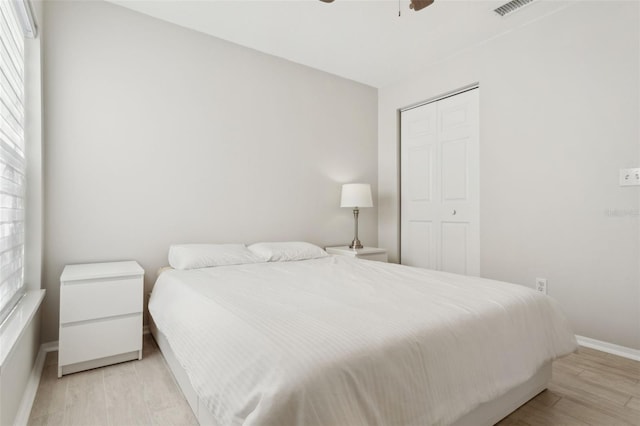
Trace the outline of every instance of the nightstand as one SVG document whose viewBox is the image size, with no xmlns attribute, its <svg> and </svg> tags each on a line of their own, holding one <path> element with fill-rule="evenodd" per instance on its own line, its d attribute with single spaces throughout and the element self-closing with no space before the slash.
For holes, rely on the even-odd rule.
<svg viewBox="0 0 640 426">
<path fill-rule="evenodd" d="M 365 247 L 361 249 L 352 249 L 347 246 L 338 246 L 336 247 L 326 247 L 325 251 L 330 254 L 346 256 L 368 260 L 386 262 L 388 261 L 387 253 L 386 250 L 381 248 Z"/>
<path fill-rule="evenodd" d="M 142 358 L 143 281 L 144 271 L 137 262 L 133 261 L 71 265 L 65 267 L 60 279 L 60 318 L 58 376 L 130 360 Z"/>
</svg>

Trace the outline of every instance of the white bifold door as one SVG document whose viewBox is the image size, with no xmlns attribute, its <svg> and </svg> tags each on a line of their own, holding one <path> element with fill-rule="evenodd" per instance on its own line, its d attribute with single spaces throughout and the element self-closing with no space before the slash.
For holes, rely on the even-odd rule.
<svg viewBox="0 0 640 426">
<path fill-rule="evenodd" d="M 401 246 L 400 259 L 402 264 L 470 275 L 480 275 L 479 220 L 479 89 L 475 88 L 455 95 L 401 112 Z"/>
</svg>

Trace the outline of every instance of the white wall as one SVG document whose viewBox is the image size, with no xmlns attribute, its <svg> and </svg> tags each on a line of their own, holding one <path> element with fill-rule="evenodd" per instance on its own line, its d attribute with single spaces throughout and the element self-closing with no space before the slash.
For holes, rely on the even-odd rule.
<svg viewBox="0 0 640 426">
<path fill-rule="evenodd" d="M 375 89 L 188 30 L 107 3 L 58 1 L 45 4 L 44 72 L 45 104 L 45 253 L 44 278 L 48 293 L 43 315 L 43 341 L 57 340 L 58 322 L 59 277 L 65 264 L 135 258 L 146 270 L 146 290 L 150 290 L 158 268 L 166 264 L 168 245 L 178 242 L 252 242 L 260 240 L 306 240 L 322 245 L 347 243 L 352 237 L 352 216 L 349 210 L 339 208 L 340 183 L 358 181 L 377 183 L 377 93 Z M 377 211 L 369 208 L 361 214 L 361 240 L 377 244 Z"/>
<path fill-rule="evenodd" d="M 549 279 L 549 294 L 559 302 L 571 321 L 577 334 L 633 348 L 640 348 L 640 272 L 638 268 L 640 224 L 640 187 L 618 187 L 618 168 L 640 166 L 639 98 L 640 90 L 640 52 L 639 7 L 638 2 L 576 2 L 571 7 L 460 54 L 427 70 L 421 75 L 379 91 L 379 245 L 390 249 L 391 259 L 398 260 L 398 109 L 472 83 L 480 82 L 481 276 L 532 286 L 537 276 Z"/>
</svg>

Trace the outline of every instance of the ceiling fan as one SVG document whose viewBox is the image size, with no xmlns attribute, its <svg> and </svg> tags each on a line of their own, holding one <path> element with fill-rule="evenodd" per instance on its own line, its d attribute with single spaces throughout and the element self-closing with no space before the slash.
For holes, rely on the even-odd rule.
<svg viewBox="0 0 640 426">
<path fill-rule="evenodd" d="M 434 0 L 410 0 L 410 8 L 416 10 L 414 11 L 418 11 L 434 3 Z M 330 3 L 334 1 L 335 0 L 320 0 L 326 3 Z"/>
</svg>

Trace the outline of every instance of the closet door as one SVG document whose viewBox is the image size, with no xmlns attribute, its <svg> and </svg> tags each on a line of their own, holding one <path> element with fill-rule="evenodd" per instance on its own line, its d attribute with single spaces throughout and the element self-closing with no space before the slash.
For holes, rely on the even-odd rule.
<svg viewBox="0 0 640 426">
<path fill-rule="evenodd" d="M 471 275 L 479 275 L 479 211 L 478 88 L 402 112 L 401 117 L 401 264 Z"/>
</svg>

